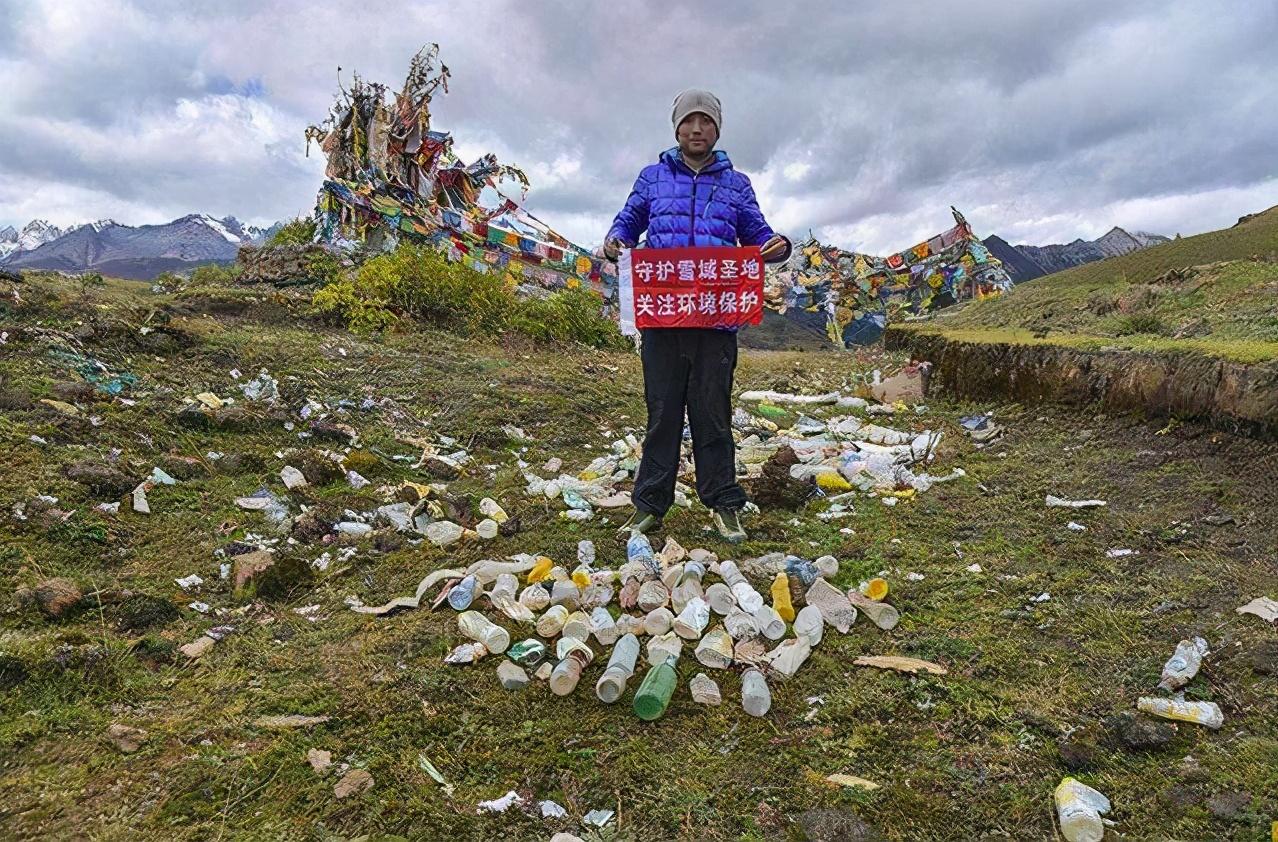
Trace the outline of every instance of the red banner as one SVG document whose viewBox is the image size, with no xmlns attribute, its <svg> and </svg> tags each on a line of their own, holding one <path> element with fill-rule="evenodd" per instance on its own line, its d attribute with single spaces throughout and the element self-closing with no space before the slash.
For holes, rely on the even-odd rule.
<svg viewBox="0 0 1278 842">
<path fill-rule="evenodd" d="M 621 330 L 628 335 L 645 328 L 701 328 L 734 327 L 760 323 L 762 319 L 764 269 L 758 246 L 746 247 L 695 247 L 664 249 L 635 249 L 623 251 L 618 267 Z"/>
</svg>

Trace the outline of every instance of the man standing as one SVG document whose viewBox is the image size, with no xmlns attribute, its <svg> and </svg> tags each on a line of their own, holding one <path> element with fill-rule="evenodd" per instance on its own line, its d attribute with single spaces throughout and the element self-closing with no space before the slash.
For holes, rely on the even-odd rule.
<svg viewBox="0 0 1278 842">
<path fill-rule="evenodd" d="M 648 420 L 642 458 L 632 496 L 636 511 L 623 529 L 644 533 L 657 529 L 673 501 L 679 464 L 685 409 L 691 430 L 698 497 L 713 513 L 714 525 L 723 538 L 735 544 L 747 539 L 738 517 L 748 498 L 736 480 L 735 449 L 731 425 L 731 392 L 737 356 L 736 327 L 716 328 L 651 328 L 643 331 L 642 354 Z M 658 163 L 643 168 L 622 211 L 617 215 L 605 241 L 605 255 L 615 260 L 622 249 L 635 247 L 646 229 L 648 248 L 759 245 L 765 262 L 780 262 L 789 258 L 792 243 L 772 230 L 762 214 L 749 179 L 734 169 L 726 153 L 713 149 L 719 138 L 722 118 L 720 100 L 708 91 L 692 89 L 682 92 L 674 99 L 672 120 L 678 145 L 661 153 Z"/>
</svg>

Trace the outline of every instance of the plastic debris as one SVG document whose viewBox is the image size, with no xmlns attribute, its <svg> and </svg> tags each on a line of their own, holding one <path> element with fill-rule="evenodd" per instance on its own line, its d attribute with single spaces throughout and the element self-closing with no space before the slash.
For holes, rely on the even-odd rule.
<svg viewBox="0 0 1278 842">
<path fill-rule="evenodd" d="M 771 698 L 770 691 L 762 673 L 758 669 L 748 669 L 743 673 L 741 682 L 742 690 L 742 706 L 746 713 L 752 716 L 761 717 L 767 714 L 771 705 Z"/>
<path fill-rule="evenodd" d="M 1261 595 L 1235 610 L 1237 614 L 1252 614 L 1267 622 L 1272 623 L 1278 622 L 1278 601 Z"/>
<path fill-rule="evenodd" d="M 197 588 L 205 582 L 198 574 L 191 574 L 183 578 L 175 579 L 175 583 L 185 591 L 189 591 Z"/>
<path fill-rule="evenodd" d="M 246 399 L 255 401 L 274 402 L 279 398 L 278 381 L 269 374 L 266 370 L 262 369 L 256 378 L 239 385 Z"/>
<path fill-rule="evenodd" d="M 444 777 L 430 760 L 425 753 L 419 753 L 417 760 L 419 768 L 426 772 L 434 781 L 440 785 L 446 796 L 451 797 L 453 793 L 454 789 L 453 785 L 447 782 Z"/>
<path fill-rule="evenodd" d="M 301 471 L 295 467 L 291 466 L 285 466 L 280 473 L 281 479 L 285 485 L 290 490 L 294 490 L 308 486 L 307 481 Z"/>
<path fill-rule="evenodd" d="M 1097 499 L 1079 500 L 1071 500 L 1058 497 L 1048 494 L 1045 499 L 1047 507 L 1060 507 L 1077 509 L 1099 507 L 1103 507 L 1107 505 L 1106 501 Z"/>
<path fill-rule="evenodd" d="M 716 682 L 704 673 L 698 673 L 689 681 L 689 688 L 692 698 L 695 703 L 713 706 L 721 705 L 722 700 L 719 688 Z"/>
<path fill-rule="evenodd" d="M 566 809 L 553 800 L 544 800 L 538 803 L 540 814 L 544 818 L 563 818 L 567 816 Z"/>
<path fill-rule="evenodd" d="M 520 806 L 524 803 L 524 799 L 517 793 L 511 790 L 501 797 L 487 801 L 482 801 L 477 805 L 479 813 L 485 811 L 497 813 L 503 813 L 513 806 Z"/>
<path fill-rule="evenodd" d="M 1106 556 L 1111 559 L 1131 556 L 1139 554 L 1139 551 L 1123 548 L 1114 548 L 1106 551 Z"/>
<path fill-rule="evenodd" d="M 875 667 L 882 669 L 887 669 L 914 674 L 925 672 L 936 675 L 946 675 L 947 671 L 945 667 L 935 663 L 919 659 L 896 656 L 859 656 L 853 661 L 854 665 Z"/>
<path fill-rule="evenodd" d="M 1101 815 L 1110 811 L 1111 805 L 1107 797 L 1098 791 L 1070 777 L 1065 777 L 1056 788 L 1054 796 L 1062 836 L 1069 842 L 1101 842 L 1105 834 L 1105 828 Z"/>
<path fill-rule="evenodd" d="M 589 825 L 601 828 L 608 824 L 615 814 L 615 811 L 606 809 L 596 809 L 588 812 L 583 816 L 583 822 Z"/>
<path fill-rule="evenodd" d="M 862 789 L 870 791 L 879 789 L 880 785 L 867 779 L 852 775 L 840 773 L 836 773 L 827 776 L 826 780 L 834 784 L 845 787 Z"/>
<path fill-rule="evenodd" d="M 1209 646 L 1204 638 L 1196 637 L 1191 640 L 1180 640 L 1173 655 L 1163 667 L 1159 688 L 1168 691 L 1176 690 L 1184 686 L 1195 677 L 1203 659 L 1209 652 Z"/>
<path fill-rule="evenodd" d="M 1142 697 L 1137 700 L 1137 709 L 1142 712 L 1163 718 L 1203 725 L 1214 730 L 1223 726 L 1223 715 L 1217 703 L 1204 701 L 1186 701 L 1182 699 L 1172 699 L 1153 697 Z"/>
</svg>

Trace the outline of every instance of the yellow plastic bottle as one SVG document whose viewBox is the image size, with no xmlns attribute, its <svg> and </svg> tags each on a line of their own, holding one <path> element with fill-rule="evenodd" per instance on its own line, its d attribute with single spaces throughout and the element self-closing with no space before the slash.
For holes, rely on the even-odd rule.
<svg viewBox="0 0 1278 842">
<path fill-rule="evenodd" d="M 783 571 L 776 574 L 770 589 L 773 602 L 773 608 L 785 622 L 790 623 L 794 621 L 796 615 L 792 603 L 787 574 Z"/>
<path fill-rule="evenodd" d="M 550 558 L 543 556 L 539 556 L 536 561 L 533 567 L 529 572 L 526 580 L 528 584 L 534 584 L 544 580 L 549 576 L 554 564 Z"/>
</svg>

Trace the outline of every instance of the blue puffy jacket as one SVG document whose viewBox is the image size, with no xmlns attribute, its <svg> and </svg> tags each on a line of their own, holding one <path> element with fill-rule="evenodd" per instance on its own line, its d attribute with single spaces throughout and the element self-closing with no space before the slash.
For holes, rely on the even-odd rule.
<svg viewBox="0 0 1278 842">
<path fill-rule="evenodd" d="M 734 169 L 726 153 L 716 150 L 713 160 L 696 173 L 681 159 L 678 147 L 662 152 L 658 163 L 647 166 L 641 172 L 625 205 L 614 221 L 608 235 L 630 246 L 637 245 L 642 234 L 647 230 L 647 246 L 653 248 L 705 246 L 764 245 L 775 233 L 765 220 L 748 177 Z M 769 262 L 779 262 L 789 258 L 791 246 L 787 238 L 786 251 Z"/>
</svg>

